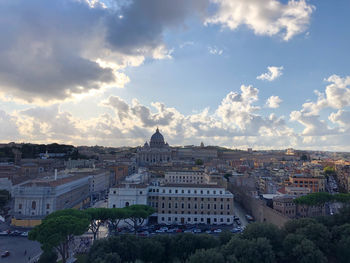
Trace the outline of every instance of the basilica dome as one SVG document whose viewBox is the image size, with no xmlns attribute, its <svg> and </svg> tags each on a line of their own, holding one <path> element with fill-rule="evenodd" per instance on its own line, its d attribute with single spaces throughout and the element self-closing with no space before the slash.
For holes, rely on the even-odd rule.
<svg viewBox="0 0 350 263">
<path fill-rule="evenodd" d="M 155 133 L 151 136 L 150 145 L 150 147 L 155 148 L 153 147 L 158 148 L 163 147 L 165 144 L 164 138 L 162 134 L 160 133 L 158 128 L 157 128 Z"/>
</svg>

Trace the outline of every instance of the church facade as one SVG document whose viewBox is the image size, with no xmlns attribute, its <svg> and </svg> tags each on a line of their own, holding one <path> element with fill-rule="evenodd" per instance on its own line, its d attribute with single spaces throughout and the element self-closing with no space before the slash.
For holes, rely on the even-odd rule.
<svg viewBox="0 0 350 263">
<path fill-rule="evenodd" d="M 140 166 L 158 165 L 166 163 L 171 162 L 171 149 L 167 142 L 165 143 L 163 135 L 160 133 L 158 128 L 157 128 L 155 133 L 151 136 L 150 143 L 146 142 L 143 146 L 138 148 L 137 153 L 137 161 Z"/>
</svg>

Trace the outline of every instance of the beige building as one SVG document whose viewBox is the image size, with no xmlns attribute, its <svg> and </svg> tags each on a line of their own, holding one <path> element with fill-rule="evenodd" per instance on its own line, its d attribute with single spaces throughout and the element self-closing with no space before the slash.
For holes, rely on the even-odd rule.
<svg viewBox="0 0 350 263">
<path fill-rule="evenodd" d="M 295 174 L 289 177 L 292 186 L 302 188 L 308 188 L 313 192 L 321 192 L 325 191 L 325 177 L 323 176 L 315 176 L 304 174 Z"/>
<path fill-rule="evenodd" d="M 294 196 L 284 195 L 282 196 L 277 196 L 273 198 L 273 209 L 274 209 L 283 215 L 288 217 L 291 218 L 295 218 L 296 216 L 296 204 L 292 201 L 296 198 Z"/>
<path fill-rule="evenodd" d="M 165 224 L 197 224 L 201 223 L 208 224 L 233 224 L 234 198 L 232 193 L 219 186 L 213 185 L 187 184 L 168 184 L 163 186 L 150 186 L 148 193 L 148 204 L 156 209 L 158 213 L 158 223 Z"/>
<path fill-rule="evenodd" d="M 209 176 L 203 171 L 169 171 L 171 172 L 166 172 L 164 176 L 164 182 L 168 184 L 168 183 L 183 184 L 205 184 L 209 183 Z"/>
</svg>

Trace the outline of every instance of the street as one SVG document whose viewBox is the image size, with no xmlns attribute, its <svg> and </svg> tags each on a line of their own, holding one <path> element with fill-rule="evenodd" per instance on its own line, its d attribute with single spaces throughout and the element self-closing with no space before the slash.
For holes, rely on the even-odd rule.
<svg viewBox="0 0 350 263">
<path fill-rule="evenodd" d="M 3 253 L 5 251 L 9 251 L 11 256 L 4 258 L 0 258 L 0 263 L 25 263 L 29 262 L 31 258 L 38 256 L 41 252 L 40 244 L 37 242 L 29 240 L 25 237 L 4 236 L 0 236 L 0 253 Z M 26 256 L 25 254 L 26 249 Z"/>
</svg>

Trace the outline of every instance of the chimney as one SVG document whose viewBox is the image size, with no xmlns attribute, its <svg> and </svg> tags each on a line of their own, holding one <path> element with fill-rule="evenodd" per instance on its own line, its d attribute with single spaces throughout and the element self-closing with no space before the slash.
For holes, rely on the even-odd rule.
<svg viewBox="0 0 350 263">
<path fill-rule="evenodd" d="M 57 169 L 55 169 L 54 172 L 55 176 L 54 179 L 56 182 L 57 178 Z"/>
</svg>

